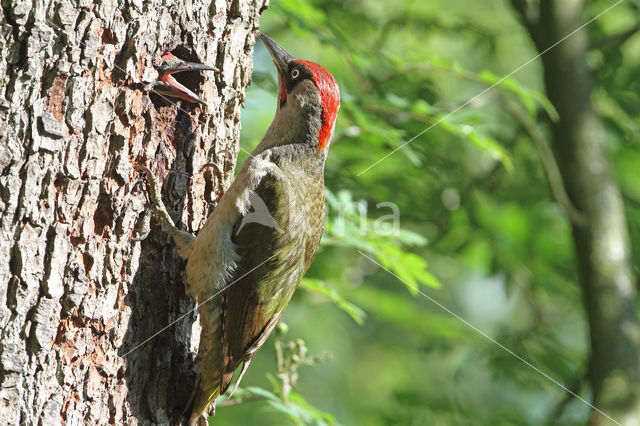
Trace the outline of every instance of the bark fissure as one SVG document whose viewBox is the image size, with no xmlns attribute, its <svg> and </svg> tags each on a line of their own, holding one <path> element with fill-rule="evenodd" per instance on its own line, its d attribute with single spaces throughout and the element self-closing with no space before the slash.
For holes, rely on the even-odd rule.
<svg viewBox="0 0 640 426">
<path fill-rule="evenodd" d="M 160 1 L 121 4 L 110 0 L 80 10 L 67 0 L 56 0 L 48 4 L 3 0 L 0 14 L 0 152 L 0 418 L 9 423 L 172 423 L 183 408 L 193 385 L 198 331 L 193 312 L 194 301 L 184 295 L 182 273 L 184 266 L 165 231 L 154 225 L 148 238 L 140 243 L 132 238 L 149 218 L 147 195 L 133 164 L 145 164 L 163 179 L 163 196 L 173 218 L 191 232 L 200 229 L 209 212 L 211 201 L 218 197 L 233 174 L 239 138 L 239 115 L 252 67 L 252 51 L 259 14 L 267 4 L 262 0 L 239 0 L 230 5 L 223 2 L 180 4 L 167 9 Z M 186 75 L 186 84 L 207 99 L 208 107 L 150 99 L 148 91 L 156 77 L 154 66 L 161 53 L 172 50 L 185 58 L 217 66 L 221 73 L 206 75 Z M 206 164 L 215 163 L 224 174 L 221 180 L 199 170 Z M 126 353 L 184 314 L 185 318 L 124 357 Z"/>
</svg>

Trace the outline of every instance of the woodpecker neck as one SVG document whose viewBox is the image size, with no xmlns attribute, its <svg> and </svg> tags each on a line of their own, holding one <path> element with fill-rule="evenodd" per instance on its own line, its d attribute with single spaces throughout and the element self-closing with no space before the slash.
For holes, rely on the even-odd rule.
<svg viewBox="0 0 640 426">
<path fill-rule="evenodd" d="M 286 103 L 278 106 L 274 119 L 261 142 L 253 153 L 258 154 L 270 148 L 292 144 L 305 146 L 315 152 L 315 156 L 326 158 L 327 150 L 319 151 L 319 131 L 322 126 L 323 113 L 320 99 L 314 85 L 310 81 L 309 84 L 300 84 L 298 89 L 288 96 Z"/>
</svg>

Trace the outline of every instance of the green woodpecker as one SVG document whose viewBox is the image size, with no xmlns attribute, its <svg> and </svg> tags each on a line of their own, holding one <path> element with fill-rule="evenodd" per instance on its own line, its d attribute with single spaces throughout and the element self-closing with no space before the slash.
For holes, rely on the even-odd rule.
<svg viewBox="0 0 640 426">
<path fill-rule="evenodd" d="M 280 319 L 295 290 L 309 267 L 318 249 L 323 229 L 325 214 L 324 189 L 324 166 L 340 103 L 339 89 L 333 76 L 323 67 L 315 63 L 295 59 L 270 38 L 260 35 L 270 53 L 277 68 L 279 86 L 275 117 L 261 142 L 246 161 L 232 184 L 220 199 L 214 211 L 195 238 L 175 227 L 162 203 L 157 182 L 149 170 L 144 168 L 151 185 L 151 197 L 158 213 L 171 232 L 181 255 L 188 260 L 186 268 L 186 289 L 197 297 L 202 330 L 197 358 L 198 374 L 196 385 L 187 408 L 192 425 L 214 413 L 216 398 L 227 391 L 235 371 L 242 363 L 242 370 L 235 384 L 234 391 L 253 357 L 265 342 Z"/>
</svg>

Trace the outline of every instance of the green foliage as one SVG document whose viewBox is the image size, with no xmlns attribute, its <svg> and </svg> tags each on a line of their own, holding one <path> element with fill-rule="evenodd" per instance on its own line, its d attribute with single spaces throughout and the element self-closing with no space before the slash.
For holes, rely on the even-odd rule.
<svg viewBox="0 0 640 426">
<path fill-rule="evenodd" d="M 317 364 L 326 360 L 328 354 L 324 353 L 314 356 L 308 356 L 306 343 L 302 339 L 286 342 L 281 341 L 289 327 L 284 323 L 279 323 L 275 333 L 274 346 L 277 357 L 277 379 L 268 372 L 266 376 L 273 387 L 272 391 L 256 386 L 251 386 L 238 389 L 231 399 L 224 400 L 221 405 L 233 405 L 246 402 L 264 401 L 274 412 L 284 414 L 296 424 L 323 426 L 336 425 L 338 424 L 333 416 L 314 407 L 306 401 L 304 397 L 293 390 L 298 380 L 298 367 L 303 366 L 308 366 Z"/>
<path fill-rule="evenodd" d="M 426 239 L 419 234 L 405 229 L 394 230 L 392 223 L 380 223 L 366 216 L 366 203 L 363 199 L 355 203 L 350 192 L 342 190 L 336 196 L 328 189 L 326 195 L 327 204 L 329 208 L 325 235 L 323 239 L 323 244 L 344 247 L 350 247 L 375 257 L 386 268 L 390 270 L 400 278 L 410 292 L 416 295 L 419 284 L 438 289 L 441 285 L 437 278 L 427 270 L 427 261 L 422 257 L 404 250 L 402 246 L 422 246 L 426 245 Z"/>
<path fill-rule="evenodd" d="M 330 300 L 351 317 L 354 321 L 360 325 L 364 324 L 366 313 L 361 308 L 348 301 L 334 288 L 332 288 L 327 285 L 321 280 L 307 278 L 302 280 L 301 285 L 302 288 L 309 291 L 320 295 Z"/>
<path fill-rule="evenodd" d="M 588 367 L 587 335 L 569 222 L 549 187 L 549 172 L 533 139 L 532 130 L 548 145 L 549 128 L 559 115 L 543 93 L 541 66 L 537 60 L 511 75 L 537 53 L 508 2 L 455 0 L 383 2 L 371 0 L 274 0 L 262 20 L 262 30 L 296 56 L 323 64 L 340 83 L 342 104 L 326 168 L 328 216 L 321 249 L 285 315 L 291 333 L 308 343 L 282 343 L 280 337 L 258 354 L 237 397 L 260 402 L 218 409 L 216 420 L 223 424 L 397 424 L 585 424 L 589 409 L 574 398 L 556 419 L 556 409 L 566 397 L 563 390 L 417 292 L 423 292 L 564 385 L 579 383 Z M 640 35 L 592 50 L 587 58 L 594 76 L 593 102 L 604 123 L 608 147 L 623 193 L 632 240 L 634 265 L 640 265 L 640 144 L 637 137 L 640 121 Z M 243 117 L 243 147 L 249 150 L 258 143 L 270 121 L 275 103 L 275 72 L 265 51 L 258 45 L 254 81 Z M 638 17 L 637 7 L 625 3 L 587 28 L 591 41 L 603 40 L 631 26 L 629 16 Z M 334 355 L 328 362 L 316 363 L 299 350 L 308 345 L 315 352 L 327 350 Z M 596 0 L 584 13 L 590 17 L 610 4 Z M 269 381 L 264 371 L 273 371 L 273 357 L 279 369 Z M 589 400 L 589 389 L 581 387 L 580 395 Z M 298 375 L 297 366 L 313 364 Z M 521 117 L 514 113 L 513 104 L 524 112 Z"/>
</svg>

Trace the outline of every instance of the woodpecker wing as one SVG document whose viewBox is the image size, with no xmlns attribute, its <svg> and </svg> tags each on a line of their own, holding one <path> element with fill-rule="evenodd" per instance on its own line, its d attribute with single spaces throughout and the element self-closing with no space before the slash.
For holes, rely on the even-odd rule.
<svg viewBox="0 0 640 426">
<path fill-rule="evenodd" d="M 240 259 L 235 275 L 241 278 L 225 292 L 223 303 L 224 319 L 223 340 L 227 346 L 222 383 L 222 393 L 226 390 L 239 363 L 248 361 L 264 343 L 279 320 L 292 295 L 307 269 L 305 246 L 306 235 L 304 223 L 306 218 L 297 218 L 295 208 L 292 212 L 286 187 L 281 180 L 268 173 L 255 190 L 255 194 L 264 204 L 275 222 L 274 226 L 270 226 L 269 221 L 260 220 L 246 222 L 246 215 L 238 218 L 234 227 L 233 241 L 236 245 Z"/>
<path fill-rule="evenodd" d="M 309 197 L 303 203 L 299 195 L 290 193 L 289 184 L 282 172 L 277 173 L 267 172 L 254 189 L 254 193 L 264 203 L 237 217 L 232 232 L 231 238 L 237 251 L 236 267 L 228 279 L 226 288 L 218 297 L 220 301 L 199 306 L 203 327 L 198 355 L 198 364 L 201 377 L 194 396 L 193 414 L 199 414 L 229 387 L 234 372 L 242 362 L 247 363 L 267 339 L 282 315 L 292 295 L 309 266 L 317 250 L 322 231 L 322 227 L 309 226 L 312 220 L 315 225 L 324 218 L 323 187 L 318 188 L 318 196 L 312 199 L 310 214 L 295 206 L 309 206 Z M 265 208 L 273 221 L 255 217 L 256 212 Z M 201 233 L 208 232 L 206 224 Z"/>
</svg>

